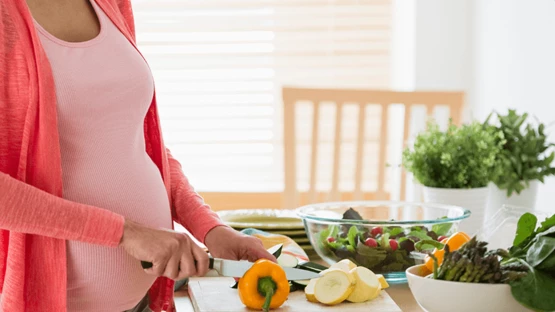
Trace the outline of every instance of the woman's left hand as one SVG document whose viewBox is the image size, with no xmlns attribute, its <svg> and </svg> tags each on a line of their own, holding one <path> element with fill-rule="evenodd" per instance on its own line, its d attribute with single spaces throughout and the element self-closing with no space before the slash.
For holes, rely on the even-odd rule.
<svg viewBox="0 0 555 312">
<path fill-rule="evenodd" d="M 275 262 L 276 258 L 265 249 L 262 243 L 258 238 L 246 235 L 226 226 L 219 226 L 209 231 L 205 238 L 205 244 L 213 257 L 234 260 L 246 260 L 253 262 L 261 258 L 268 259 Z"/>
</svg>

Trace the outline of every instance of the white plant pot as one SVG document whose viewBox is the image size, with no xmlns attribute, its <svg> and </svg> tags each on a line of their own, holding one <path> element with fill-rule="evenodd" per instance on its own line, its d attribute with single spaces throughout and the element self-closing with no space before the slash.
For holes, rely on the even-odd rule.
<svg viewBox="0 0 555 312">
<path fill-rule="evenodd" d="M 423 194 L 424 202 L 431 203 L 448 204 L 462 207 L 471 211 L 471 215 L 468 219 L 461 222 L 459 229 L 466 232 L 471 236 L 475 234 L 482 228 L 490 191 L 489 187 L 466 189 L 451 189 L 441 188 L 423 187 Z"/>
<path fill-rule="evenodd" d="M 507 205 L 525 208 L 530 211 L 534 211 L 536 202 L 536 197 L 538 190 L 539 181 L 531 181 L 528 188 L 524 190 L 519 194 L 514 193 L 509 197 L 507 197 L 507 192 L 498 188 L 494 183 L 490 183 L 491 194 L 488 203 L 487 211 L 486 216 L 486 220 L 489 220 L 503 205 Z"/>
</svg>

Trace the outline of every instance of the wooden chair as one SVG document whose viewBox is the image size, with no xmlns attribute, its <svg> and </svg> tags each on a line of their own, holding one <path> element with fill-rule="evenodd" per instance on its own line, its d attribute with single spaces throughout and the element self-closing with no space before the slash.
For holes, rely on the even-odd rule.
<svg viewBox="0 0 555 312">
<path fill-rule="evenodd" d="M 324 200 L 361 200 L 376 199 L 385 200 L 390 198 L 390 194 L 385 190 L 386 162 L 386 147 L 388 140 L 389 109 L 391 105 L 403 104 L 404 108 L 403 148 L 407 143 L 410 133 L 412 112 L 416 106 L 424 107 L 427 116 L 431 117 L 437 107 L 449 107 L 449 116 L 456 125 L 461 123 L 464 96 L 463 92 L 428 92 L 420 91 L 412 92 L 342 89 L 311 89 L 284 87 L 282 91 L 284 107 L 284 157 L 285 185 L 283 201 L 283 208 L 295 208 L 303 204 L 312 203 Z M 354 188 L 353 192 L 340 192 L 339 188 L 340 156 L 342 121 L 342 112 L 346 103 L 356 103 L 358 107 L 358 125 L 356 141 Z M 319 144 L 319 122 L 321 107 L 323 102 L 328 103 L 334 103 L 336 110 L 334 125 L 335 129 L 335 134 L 333 142 L 333 156 L 331 192 L 317 192 L 317 159 Z M 365 142 L 365 127 L 366 110 L 369 105 L 377 105 L 381 107 L 378 159 L 377 190 L 372 192 L 366 192 L 362 190 L 363 150 Z M 296 108 L 300 102 L 309 102 L 313 105 L 312 124 L 312 135 L 310 145 L 310 157 L 309 188 L 307 193 L 300 194 L 298 189 L 297 162 Z M 406 175 L 403 169 L 401 176 L 400 189 L 401 199 L 405 197 L 406 183 Z"/>
</svg>

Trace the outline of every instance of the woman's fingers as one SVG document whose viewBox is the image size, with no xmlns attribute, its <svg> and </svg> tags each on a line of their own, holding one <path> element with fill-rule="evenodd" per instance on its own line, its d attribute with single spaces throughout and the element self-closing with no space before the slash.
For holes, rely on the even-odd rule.
<svg viewBox="0 0 555 312">
<path fill-rule="evenodd" d="M 194 245 L 193 250 L 193 255 L 196 261 L 196 276 L 205 276 L 207 273 L 209 269 L 209 257 L 206 252 L 202 249 Z"/>
<path fill-rule="evenodd" d="M 205 251 L 198 247 L 188 235 L 169 230 L 152 229 L 132 221 L 126 220 L 121 246 L 132 256 L 139 261 L 146 261 L 152 263 L 152 268 L 145 269 L 145 273 L 157 276 L 164 276 L 173 279 L 181 279 L 193 276 L 204 275 L 207 273 L 209 264 L 208 257 Z"/>
<path fill-rule="evenodd" d="M 178 278 L 180 272 L 180 268 L 181 256 L 179 253 L 175 253 L 170 259 L 166 265 L 165 272 L 164 270 L 163 276 L 174 280 Z"/>
<path fill-rule="evenodd" d="M 248 261 L 253 262 L 263 258 L 266 259 L 273 261 L 277 261 L 273 255 L 269 254 L 265 249 L 257 247 L 254 247 L 248 251 Z"/>
<path fill-rule="evenodd" d="M 180 270 L 177 280 L 182 279 L 194 276 L 196 275 L 196 267 L 194 261 L 194 257 L 189 247 L 185 249 L 181 256 L 180 266 Z"/>
<path fill-rule="evenodd" d="M 147 274 L 156 276 L 160 276 L 164 275 L 166 268 L 167 261 L 153 261 L 151 267 L 143 270 L 147 273 Z"/>
</svg>

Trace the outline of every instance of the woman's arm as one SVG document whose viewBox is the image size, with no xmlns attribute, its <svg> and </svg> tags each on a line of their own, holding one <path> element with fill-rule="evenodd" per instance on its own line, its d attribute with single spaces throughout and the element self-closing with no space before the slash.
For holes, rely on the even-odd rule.
<svg viewBox="0 0 555 312">
<path fill-rule="evenodd" d="M 53 195 L 13 178 L 6 174 L 0 172 L 0 229 L 24 233 L 34 234 L 68 240 L 73 240 L 108 246 L 118 246 L 122 237 L 124 228 L 124 217 L 102 208 L 76 203 Z"/>
<path fill-rule="evenodd" d="M 172 206 L 172 212 L 175 221 L 183 225 L 186 229 L 190 231 L 193 236 L 204 243 L 206 234 L 215 227 L 225 225 L 220 219 L 216 213 L 211 210 L 209 206 L 205 203 L 203 199 L 194 189 L 190 184 L 188 180 L 183 173 L 180 163 L 172 157 L 170 151 L 166 149 L 171 173 L 171 189 L 173 201 Z"/>
</svg>

